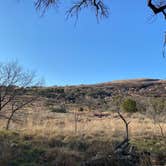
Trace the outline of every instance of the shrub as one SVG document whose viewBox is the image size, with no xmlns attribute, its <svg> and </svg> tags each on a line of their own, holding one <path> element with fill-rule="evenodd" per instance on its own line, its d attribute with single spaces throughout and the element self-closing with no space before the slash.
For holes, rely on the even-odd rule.
<svg viewBox="0 0 166 166">
<path fill-rule="evenodd" d="M 124 111 L 129 112 L 136 112 L 137 110 L 136 101 L 131 99 L 127 99 L 125 100 L 124 100 L 121 106 Z"/>
<path fill-rule="evenodd" d="M 58 107 L 52 107 L 50 108 L 51 112 L 62 113 L 66 113 L 67 111 L 65 107 L 60 106 Z"/>
<path fill-rule="evenodd" d="M 82 108 L 81 106 L 78 110 L 79 112 L 83 112 L 84 110 L 83 106 Z"/>
</svg>

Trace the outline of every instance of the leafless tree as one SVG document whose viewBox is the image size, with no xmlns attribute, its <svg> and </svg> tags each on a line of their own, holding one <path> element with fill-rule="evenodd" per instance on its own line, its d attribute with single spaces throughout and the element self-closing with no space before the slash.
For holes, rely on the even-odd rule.
<svg viewBox="0 0 166 166">
<path fill-rule="evenodd" d="M 69 16 L 73 16 L 74 14 L 77 18 L 79 13 L 82 9 L 89 8 L 93 8 L 97 17 L 108 17 L 109 13 L 109 9 L 106 4 L 107 0 L 78 0 L 74 2 L 73 2 L 70 9 L 67 11 L 67 15 Z M 166 19 L 166 0 L 157 0 L 155 1 L 151 0 L 147 0 L 147 5 L 152 11 L 155 15 L 161 13 L 164 15 L 165 19 Z M 59 3 L 63 1 L 61 0 L 33 0 L 35 1 L 35 8 L 40 10 L 47 11 L 45 10 L 52 6 L 58 6 Z"/>
<path fill-rule="evenodd" d="M 126 149 L 129 145 L 129 131 L 128 127 L 130 122 L 127 122 L 126 120 L 119 110 L 118 111 L 118 115 L 125 125 L 125 131 L 126 129 L 125 133 L 126 131 L 126 136 L 125 136 L 123 141 L 115 147 L 115 152 L 118 152 L 120 150 L 121 151 L 125 151 Z"/>
<path fill-rule="evenodd" d="M 125 139 L 128 140 L 129 140 L 129 133 L 128 126 L 130 122 L 127 122 L 123 115 L 119 112 L 121 111 L 118 111 L 118 114 L 121 119 L 124 123 L 125 124 L 126 134 Z"/>
<path fill-rule="evenodd" d="M 7 120 L 6 129 L 9 129 L 10 121 L 15 119 L 13 118 L 17 111 L 21 110 L 22 109 L 26 106 L 31 103 L 36 99 L 37 99 L 36 93 L 35 93 L 32 95 L 26 95 L 27 91 L 26 90 L 27 88 L 32 86 L 36 86 L 40 85 L 41 82 L 38 81 L 34 73 L 32 72 L 27 71 L 23 70 L 24 69 L 20 67 L 17 62 L 13 62 L 9 63 L 5 63 L 7 64 L 1 63 L 0 66 L 0 116 L 1 118 L 5 118 Z"/>
</svg>

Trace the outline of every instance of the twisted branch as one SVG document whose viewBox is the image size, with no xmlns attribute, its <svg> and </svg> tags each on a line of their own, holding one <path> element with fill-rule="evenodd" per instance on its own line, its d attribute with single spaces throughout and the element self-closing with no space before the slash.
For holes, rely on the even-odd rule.
<svg viewBox="0 0 166 166">
<path fill-rule="evenodd" d="M 166 20 L 166 14 L 165 10 L 166 8 L 166 4 L 164 5 L 160 5 L 160 6 L 153 4 L 152 0 L 148 0 L 148 5 L 154 13 L 155 14 L 162 13 L 164 16 Z"/>
</svg>

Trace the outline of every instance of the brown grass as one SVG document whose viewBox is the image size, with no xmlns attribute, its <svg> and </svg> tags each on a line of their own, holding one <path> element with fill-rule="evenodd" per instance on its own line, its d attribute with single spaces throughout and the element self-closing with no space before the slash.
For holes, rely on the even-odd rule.
<svg viewBox="0 0 166 166">
<path fill-rule="evenodd" d="M 117 113 L 109 112 L 103 114 L 108 115 L 101 118 L 94 116 L 94 112 L 77 112 L 78 119 L 77 122 L 77 132 L 75 132 L 75 110 L 68 113 L 53 113 L 43 107 L 35 107 L 34 110 L 29 109 L 27 112 L 27 116 L 25 119 L 24 113 L 20 113 L 17 117 L 23 117 L 23 121 L 21 124 L 15 123 L 11 123 L 10 129 L 15 132 L 8 132 L 1 130 L 0 133 L 0 148 L 3 149 L 2 154 L 0 154 L 0 165 L 7 166 L 10 161 L 16 162 L 18 166 L 29 163 L 29 157 L 32 163 L 37 166 L 46 162 L 50 166 L 54 166 L 55 162 L 59 166 L 63 165 L 72 166 L 76 166 L 81 162 L 101 153 L 102 154 L 111 154 L 114 146 L 118 141 L 122 140 L 125 135 L 125 130 L 123 122 L 119 117 Z M 127 121 L 130 121 L 129 129 L 131 142 L 142 149 L 146 149 L 158 152 L 159 151 L 165 151 L 165 147 L 166 143 L 163 137 L 161 140 L 161 133 L 158 124 L 154 124 L 152 119 L 147 118 L 146 116 L 139 113 L 130 114 L 124 113 L 123 114 Z M 164 134 L 166 135 L 166 123 L 163 122 L 159 124 L 162 126 Z M 0 124 L 1 128 L 5 127 L 5 121 L 1 119 Z M 15 152 L 13 156 L 13 148 Z M 35 153 L 36 157 L 33 157 Z M 21 160 L 24 163 L 20 163 Z"/>
<path fill-rule="evenodd" d="M 47 110 L 42 110 L 37 107 L 35 111 L 29 110 L 29 114 L 26 119 L 25 118 L 21 124 L 11 123 L 10 128 L 14 130 L 21 131 L 25 133 L 30 134 L 51 137 L 54 135 L 62 134 L 65 135 L 71 135 L 75 134 L 75 117 L 74 112 L 64 113 L 53 113 Z M 78 112 L 77 131 L 76 135 L 96 135 L 94 134 L 103 135 L 107 137 L 112 138 L 123 137 L 125 133 L 125 127 L 121 119 L 118 117 L 117 113 L 106 113 L 108 116 L 100 118 L 94 116 L 93 112 Z M 160 136 L 161 132 L 158 123 L 154 124 L 153 120 L 148 118 L 144 115 L 137 113 L 129 114 L 125 113 L 123 114 L 127 121 L 130 121 L 129 130 L 131 138 L 137 138 L 147 136 Z M 164 134 L 166 135 L 166 123 L 163 122 L 159 124 L 163 129 Z M 5 121 L 0 119 L 0 126 L 5 126 Z"/>
</svg>

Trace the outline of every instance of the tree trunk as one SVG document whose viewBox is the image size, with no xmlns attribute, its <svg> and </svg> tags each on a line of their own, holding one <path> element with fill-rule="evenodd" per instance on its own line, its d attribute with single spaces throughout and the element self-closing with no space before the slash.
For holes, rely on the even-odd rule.
<svg viewBox="0 0 166 166">
<path fill-rule="evenodd" d="M 6 130 L 9 130 L 10 124 L 11 121 L 14 114 L 14 113 L 13 111 L 7 121 L 6 126 Z"/>
</svg>

